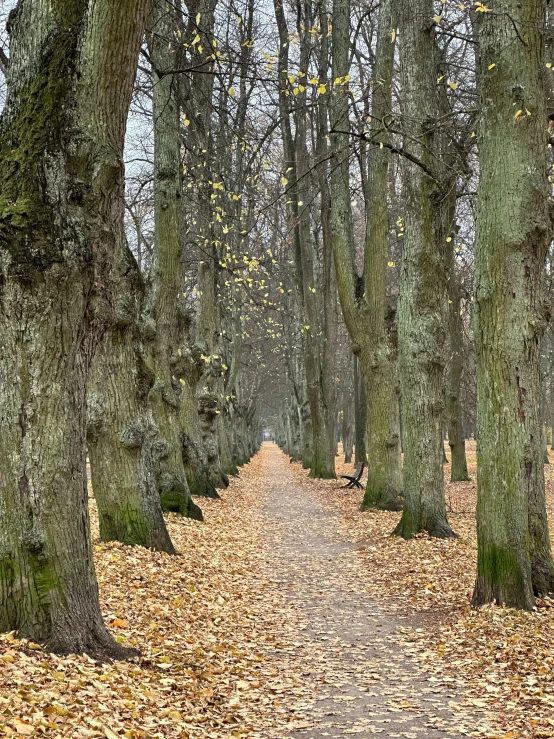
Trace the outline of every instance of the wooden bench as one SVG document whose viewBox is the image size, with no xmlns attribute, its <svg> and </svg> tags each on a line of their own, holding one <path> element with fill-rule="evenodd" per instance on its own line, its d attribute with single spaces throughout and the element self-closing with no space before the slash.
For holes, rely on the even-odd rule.
<svg viewBox="0 0 554 739">
<path fill-rule="evenodd" d="M 342 488 L 358 488 L 363 489 L 363 485 L 359 482 L 362 476 L 365 468 L 365 463 L 357 465 L 353 476 L 345 475 L 340 475 L 340 478 L 347 479 L 349 482 Z"/>
</svg>

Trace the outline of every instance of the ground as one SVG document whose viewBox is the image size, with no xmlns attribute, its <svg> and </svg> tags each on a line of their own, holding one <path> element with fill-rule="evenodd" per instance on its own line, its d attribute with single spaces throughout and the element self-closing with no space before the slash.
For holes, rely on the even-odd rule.
<svg viewBox="0 0 554 739">
<path fill-rule="evenodd" d="M 344 490 L 340 481 L 313 481 L 272 444 L 264 444 L 261 451 L 222 494 L 222 501 L 203 501 L 205 524 L 168 516 L 169 529 L 179 553 L 177 557 L 98 541 L 93 502 L 95 552 L 104 616 L 120 642 L 141 648 L 142 657 L 129 662 L 99 665 L 86 657 L 60 658 L 43 653 L 39 645 L 15 640 L 15 635 L 0 635 L 0 735 L 16 736 L 218 738 L 284 739 L 381 735 L 385 737 L 546 737 L 554 735 L 554 607 L 542 600 L 536 612 L 528 614 L 492 607 L 478 611 L 468 608 L 475 568 L 475 483 L 447 484 L 450 522 L 462 538 L 440 542 L 423 537 L 407 542 L 390 537 L 399 513 L 360 512 L 361 491 Z M 546 467 L 549 501 L 553 502 L 554 474 Z M 470 474 L 474 475 L 474 448 L 469 447 Z"/>
</svg>

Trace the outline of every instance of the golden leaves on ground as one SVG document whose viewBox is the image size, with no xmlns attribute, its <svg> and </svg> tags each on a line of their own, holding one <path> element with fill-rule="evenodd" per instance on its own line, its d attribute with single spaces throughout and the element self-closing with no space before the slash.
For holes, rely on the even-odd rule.
<svg viewBox="0 0 554 739">
<path fill-rule="evenodd" d="M 420 659 L 438 680 L 465 678 L 467 692 L 466 704 L 486 713 L 484 720 L 474 731 L 476 737 L 554 737 L 554 602 L 547 599 L 537 601 L 537 610 L 531 614 L 493 606 L 476 610 L 469 607 L 476 572 L 475 486 L 475 442 L 468 442 L 468 455 L 471 483 L 446 483 L 446 497 L 450 525 L 462 537 L 457 540 L 437 540 L 424 536 L 407 542 L 388 536 L 397 523 L 399 514 L 373 511 L 362 513 L 358 510 L 360 496 L 344 490 L 337 490 L 338 485 L 326 484 L 327 505 L 338 506 L 343 514 L 343 535 L 361 544 L 360 556 L 366 573 L 367 591 L 376 597 L 404 601 L 413 611 L 419 628 L 406 630 L 409 651 Z M 554 518 L 554 472 L 546 465 L 548 511 L 552 538 Z M 450 466 L 445 464 L 445 481 L 449 480 Z M 340 470 L 352 468 L 341 463 Z"/>
<path fill-rule="evenodd" d="M 98 542 L 95 506 L 91 501 L 95 558 L 105 621 L 120 644 L 140 648 L 142 657 L 125 663 L 99 664 L 85 656 L 58 657 L 42 652 L 39 646 L 11 635 L 0 635 L 0 736 L 125 737 L 129 739 L 172 738 L 262 737 L 264 724 L 261 714 L 270 714 L 274 699 L 266 690 L 267 679 L 276 671 L 263 654 L 266 643 L 274 644 L 276 627 L 260 581 L 258 560 L 265 557 L 260 538 L 260 523 L 256 514 L 257 486 L 255 477 L 248 483 L 234 479 L 222 502 L 201 500 L 207 523 L 203 524 L 169 515 L 169 532 L 180 555 L 174 557 L 140 548 Z"/>
<path fill-rule="evenodd" d="M 105 620 L 120 643 L 141 649 L 142 657 L 124 663 L 99 664 L 85 656 L 57 657 L 43 652 L 38 644 L 0 634 L 0 736 L 215 739 L 229 737 L 268 739 L 381 735 L 428 739 L 452 734 L 507 739 L 554 736 L 554 609 L 550 600 L 539 601 L 536 613 L 525 613 L 494 607 L 474 611 L 468 607 L 475 570 L 475 483 L 447 484 L 448 518 L 461 539 L 442 541 L 423 536 L 408 542 L 390 537 L 399 513 L 360 512 L 361 491 L 344 490 L 337 481 L 310 480 L 299 465 L 291 465 L 269 444 L 222 494 L 223 501 L 202 500 L 206 524 L 168 516 L 168 527 L 180 555 L 173 557 L 142 549 L 98 542 L 94 504 L 92 508 L 95 556 Z M 553 521 L 553 473 L 547 468 L 550 516 Z M 474 475 L 474 447 L 469 453 L 470 473 Z"/>
</svg>

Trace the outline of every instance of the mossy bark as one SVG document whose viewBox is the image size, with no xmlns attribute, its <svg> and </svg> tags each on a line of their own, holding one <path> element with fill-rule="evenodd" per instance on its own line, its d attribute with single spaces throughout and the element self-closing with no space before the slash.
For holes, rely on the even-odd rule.
<svg viewBox="0 0 554 739">
<path fill-rule="evenodd" d="M 194 352 L 204 357 L 200 365 L 201 375 L 195 387 L 197 408 L 203 445 L 212 478 L 218 488 L 226 487 L 228 479 L 222 468 L 219 445 L 220 440 L 218 423 L 223 397 L 223 356 L 218 293 L 219 261 L 217 246 L 218 238 L 214 232 L 215 217 L 212 196 L 214 192 L 212 184 L 216 177 L 217 166 L 212 121 L 214 106 L 214 62 L 202 47 L 212 45 L 217 0 L 195 0 L 188 5 L 189 18 L 184 41 L 189 43 L 188 64 L 196 71 L 192 76 L 183 75 L 179 77 L 183 108 L 190 123 L 187 129 L 187 150 L 191 170 L 196 173 L 195 193 L 197 198 L 196 204 L 195 224 L 191 224 L 191 238 L 197 243 L 196 256 L 198 263 L 198 303 Z M 202 44 L 191 43 L 198 33 L 202 38 Z"/>
<path fill-rule="evenodd" d="M 399 9 L 399 29 L 404 121 L 409 122 L 410 135 L 405 138 L 404 149 L 423 166 L 410 159 L 403 162 L 403 193 L 406 209 L 398 316 L 399 366 L 401 391 L 404 461 L 404 504 L 402 518 L 394 533 L 408 539 L 423 530 L 436 537 L 454 537 L 447 520 L 444 492 L 443 455 L 444 384 L 446 359 L 447 283 L 448 266 L 444 217 L 439 205 L 445 193 L 441 188 L 443 174 L 443 143 L 441 129 L 435 124 L 441 113 L 437 82 L 438 70 L 431 0 L 402 0 Z"/>
<path fill-rule="evenodd" d="M 354 370 L 353 374 L 354 382 L 354 404 L 355 426 L 355 465 L 367 464 L 366 440 L 367 434 L 367 405 L 365 387 L 359 367 L 359 361 L 357 356 L 354 356 Z"/>
<path fill-rule="evenodd" d="M 192 495 L 196 495 L 213 498 L 220 498 L 215 485 L 221 481 L 212 477 L 210 470 L 210 466 L 203 447 L 195 397 L 195 382 L 191 379 L 194 373 L 194 361 L 191 356 L 189 360 L 192 369 L 181 380 L 181 398 L 180 421 L 182 436 L 182 453 L 188 485 Z"/>
<path fill-rule="evenodd" d="M 98 654 L 123 658 L 130 654 L 111 638 L 102 619 L 91 549 L 86 471 L 86 383 L 90 361 L 105 328 L 111 322 L 112 273 L 123 203 L 123 146 L 126 121 L 147 7 L 146 0 L 95 1 L 77 0 L 25 0 L 10 14 L 10 61 L 7 106 L 0 125 L 0 267 L 2 286 L 0 377 L 0 631 L 17 630 L 19 634 L 45 644 L 48 651 Z"/>
<path fill-rule="evenodd" d="M 183 280 L 181 265 L 181 239 L 183 231 L 182 184 L 182 169 L 180 153 L 180 115 L 172 72 L 177 60 L 177 9 L 163 0 L 157 0 L 148 22 L 148 40 L 153 69 L 154 175 L 155 239 L 151 282 L 152 288 L 149 319 L 153 322 L 152 352 L 151 361 L 154 377 L 149 399 L 158 435 L 156 448 L 158 461 L 157 481 L 163 510 L 170 511 L 198 519 L 202 518 L 201 510 L 192 500 L 183 463 L 180 421 L 180 390 L 172 365 L 176 361 L 179 342 L 178 319 L 178 299 Z"/>
<path fill-rule="evenodd" d="M 391 32 L 394 28 L 390 2 L 386 0 L 380 4 L 376 59 L 373 81 L 370 142 L 372 147 L 369 172 L 365 189 L 366 203 L 366 235 L 363 278 L 358 277 L 355 263 L 352 215 L 350 206 L 348 84 L 334 86 L 331 102 L 332 139 L 334 156 L 332 184 L 333 213 L 332 218 L 333 244 L 338 290 L 344 317 L 357 358 L 355 380 L 357 386 L 357 368 L 361 369 L 365 401 L 356 387 L 355 397 L 356 427 L 356 463 L 365 462 L 366 451 L 362 435 L 368 432 L 367 455 L 367 484 L 362 507 L 398 510 L 401 506 L 402 484 L 396 372 L 386 324 L 386 279 L 388 219 L 387 197 L 388 181 L 388 148 L 379 146 L 388 142 L 388 135 L 382 121 L 390 113 L 394 49 Z M 349 8 L 344 2 L 335 2 L 333 22 L 333 79 L 344 79 L 349 73 L 350 53 Z"/>
<path fill-rule="evenodd" d="M 514 0 L 501 0 L 493 13 L 480 14 L 478 25 L 481 60 L 480 88 L 481 96 L 479 135 L 480 177 L 476 223 L 475 262 L 475 331 L 478 407 L 477 483 L 478 568 L 472 603 L 477 606 L 491 601 L 526 610 L 534 606 L 533 590 L 544 593 L 552 589 L 554 572 L 546 523 L 540 396 L 540 343 L 547 319 L 544 286 L 545 261 L 551 234 L 548 214 L 547 131 L 545 108 L 544 53 L 545 2 L 534 0 L 522 4 Z"/>
<path fill-rule="evenodd" d="M 87 387 L 87 443 L 93 490 L 98 507 L 100 538 L 104 541 L 116 540 L 128 545 L 138 545 L 169 553 L 175 552 L 164 522 L 156 480 L 156 461 L 154 454 L 156 431 L 148 404 L 148 394 L 154 378 L 144 361 L 142 338 L 140 334 L 140 312 L 142 303 L 143 285 L 138 268 L 121 232 L 119 249 L 116 312 L 116 322 L 106 333 L 93 361 Z"/>
</svg>

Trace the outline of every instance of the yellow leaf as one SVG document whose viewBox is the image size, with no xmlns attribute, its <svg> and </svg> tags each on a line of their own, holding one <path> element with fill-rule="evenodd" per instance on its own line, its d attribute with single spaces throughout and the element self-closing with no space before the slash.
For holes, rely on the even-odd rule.
<svg viewBox="0 0 554 739">
<path fill-rule="evenodd" d="M 13 720 L 13 724 L 19 734 L 26 735 L 34 734 L 35 728 L 33 725 L 26 721 L 18 718 Z"/>
<path fill-rule="evenodd" d="M 284 188 L 288 184 L 288 180 L 285 176 L 281 177 L 281 184 Z"/>
<path fill-rule="evenodd" d="M 452 90 L 456 90 L 458 87 L 457 83 L 456 83 L 452 81 L 448 81 L 448 85 Z"/>
<path fill-rule="evenodd" d="M 433 15 L 433 19 L 436 24 L 440 24 L 442 20 L 442 15 L 435 15 L 434 17 Z"/>
<path fill-rule="evenodd" d="M 523 112 L 522 109 L 520 109 L 514 114 L 514 118 L 518 118 L 522 113 Z"/>
<path fill-rule="evenodd" d="M 293 74 L 290 74 L 288 78 L 289 83 L 292 84 L 295 82 L 296 78 L 297 77 Z"/>
<path fill-rule="evenodd" d="M 388 263 L 388 267 L 394 267 L 395 263 L 393 261 L 389 261 Z"/>
<path fill-rule="evenodd" d="M 493 63 L 488 66 L 488 70 L 492 70 L 496 65 L 497 64 Z"/>
<path fill-rule="evenodd" d="M 126 620 L 122 619 L 115 618 L 117 619 L 113 619 L 110 623 L 111 626 L 118 628 L 123 628 L 128 626 L 129 624 L 130 623 Z"/>
<path fill-rule="evenodd" d="M 318 86 L 317 91 L 321 95 L 326 93 L 326 84 L 323 83 Z"/>
<path fill-rule="evenodd" d="M 392 29 L 391 34 L 391 42 L 394 43 L 396 36 L 396 29 Z"/>
<path fill-rule="evenodd" d="M 228 93 L 230 96 L 234 96 L 236 93 L 236 92 L 233 86 L 228 89 Z"/>
</svg>

